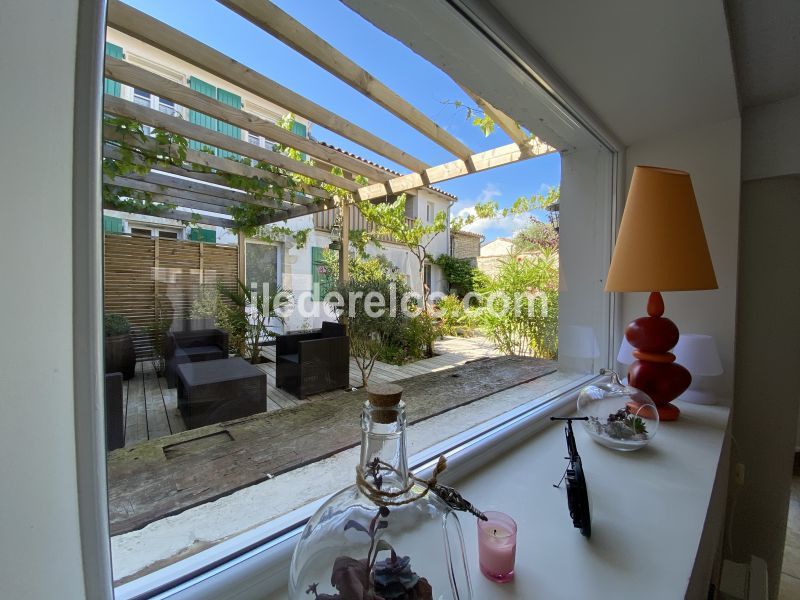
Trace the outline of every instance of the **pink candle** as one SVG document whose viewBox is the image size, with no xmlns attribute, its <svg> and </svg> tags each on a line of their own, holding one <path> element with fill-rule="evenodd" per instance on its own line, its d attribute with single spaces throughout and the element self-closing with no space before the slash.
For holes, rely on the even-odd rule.
<svg viewBox="0 0 800 600">
<path fill-rule="evenodd" d="M 513 519 L 504 513 L 496 512 L 486 512 L 487 521 L 478 520 L 478 530 L 479 562 L 482 573 L 492 581 L 503 583 L 513 580 L 516 548 L 516 540 L 517 526 Z"/>
</svg>

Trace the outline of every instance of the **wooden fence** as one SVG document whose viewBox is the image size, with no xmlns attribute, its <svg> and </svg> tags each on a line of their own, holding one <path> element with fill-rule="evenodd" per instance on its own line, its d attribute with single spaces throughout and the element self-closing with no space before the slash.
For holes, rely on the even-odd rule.
<svg viewBox="0 0 800 600">
<path fill-rule="evenodd" d="M 201 242 L 121 234 L 106 234 L 104 249 L 104 314 L 116 313 L 125 316 L 131 323 L 132 335 L 138 359 L 153 357 L 151 328 L 155 323 L 158 305 L 163 317 L 170 317 L 176 320 L 189 318 L 192 305 L 204 285 L 214 286 L 218 283 L 235 287 L 238 276 L 238 250 L 236 246 L 211 244 Z"/>
</svg>

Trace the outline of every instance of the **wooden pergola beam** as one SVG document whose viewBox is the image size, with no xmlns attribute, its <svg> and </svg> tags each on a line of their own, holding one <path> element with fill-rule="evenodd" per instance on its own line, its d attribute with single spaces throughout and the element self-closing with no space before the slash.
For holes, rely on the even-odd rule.
<svg viewBox="0 0 800 600">
<path fill-rule="evenodd" d="M 413 171 L 423 171 L 428 165 L 377 136 L 215 50 L 177 30 L 117 0 L 110 0 L 108 8 L 108 26 L 134 37 L 217 76 L 239 87 L 320 125 Z"/>
<path fill-rule="evenodd" d="M 263 136 L 269 140 L 283 144 L 355 174 L 361 175 L 372 181 L 385 182 L 394 176 L 388 172 L 324 145 L 293 133 L 269 121 L 219 101 L 179 83 L 170 80 L 125 61 L 106 56 L 104 70 L 107 77 L 128 85 L 146 90 L 161 97 L 167 98 L 181 105 Z"/>
<path fill-rule="evenodd" d="M 223 214 L 229 214 L 228 207 L 241 207 L 248 202 L 240 200 L 236 200 L 223 196 L 215 196 L 150 182 L 134 176 L 112 178 L 104 177 L 104 183 L 111 185 L 150 193 L 155 201 L 161 201 L 160 198 L 170 198 L 169 202 L 183 207 L 216 212 Z M 272 208 L 281 219 L 288 217 L 288 209 Z"/>
<path fill-rule="evenodd" d="M 472 155 L 468 163 L 459 159 L 434 167 L 429 168 L 420 173 L 415 173 L 394 178 L 385 184 L 373 184 L 360 188 L 357 194 L 360 200 L 368 200 L 404 192 L 460 177 L 471 173 L 490 169 L 535 157 L 557 152 L 557 150 L 535 138 L 526 141 L 523 145 L 511 144 Z"/>
<path fill-rule="evenodd" d="M 516 121 L 484 99 L 475 94 L 463 86 L 460 86 L 493 121 L 498 126 L 506 133 L 513 142 L 521 146 L 525 144 L 529 138 L 516 122 Z"/>
<path fill-rule="evenodd" d="M 189 122 L 180 118 L 107 94 L 104 98 L 104 111 L 113 114 L 133 119 L 152 126 L 158 127 L 193 140 L 261 161 L 329 184 L 350 191 L 355 191 L 359 187 L 353 181 L 299 161 L 294 160 L 284 155 L 249 143 Z"/>
<path fill-rule="evenodd" d="M 217 0 L 222 4 L 308 58 L 402 120 L 441 147 L 463 160 L 467 160 L 473 153 L 470 148 L 458 140 L 387 86 L 323 39 L 269 1 L 261 0 Z"/>
<path fill-rule="evenodd" d="M 217 226 L 230 229 L 236 225 L 232 220 L 223 218 L 205 215 L 196 215 L 196 213 L 171 209 L 163 209 L 155 216 L 171 219 L 189 222 L 193 220 L 194 215 L 200 218 L 194 220 L 196 222 L 213 226 Z M 111 210 L 133 214 L 140 214 L 153 216 L 152 212 L 148 212 L 145 208 L 140 209 L 133 207 L 126 207 L 123 209 L 108 203 L 104 203 L 104 209 Z"/>
<path fill-rule="evenodd" d="M 286 177 L 228 159 L 193 150 L 186 149 L 186 162 L 195 163 L 214 170 L 258 179 L 268 183 L 273 183 L 282 188 L 291 188 L 290 183 Z M 314 199 L 330 200 L 331 196 L 326 190 L 303 184 L 298 192 L 294 193 L 287 189 L 282 197 L 268 189 L 264 191 L 265 195 L 282 201 L 302 204 L 317 201 Z M 126 135 L 109 125 L 103 125 L 103 139 L 126 144 L 150 153 L 163 153 L 165 149 L 152 140 L 143 141 L 131 135 Z M 188 170 L 179 167 L 159 164 L 157 169 L 200 180 L 226 185 L 224 179 L 219 175 Z M 104 156 L 118 160 L 122 158 L 118 150 L 107 145 L 104 149 Z M 140 164 L 146 164 L 139 158 L 134 156 L 134 161 Z M 314 197 L 308 199 L 303 194 Z"/>
</svg>

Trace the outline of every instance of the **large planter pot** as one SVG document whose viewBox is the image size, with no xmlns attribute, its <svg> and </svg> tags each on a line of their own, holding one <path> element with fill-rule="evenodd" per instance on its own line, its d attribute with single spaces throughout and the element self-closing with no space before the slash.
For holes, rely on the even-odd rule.
<svg viewBox="0 0 800 600">
<path fill-rule="evenodd" d="M 125 381 L 131 378 L 135 375 L 136 359 L 136 355 L 132 339 L 129 333 L 119 335 L 105 337 L 105 373 L 121 372 Z"/>
</svg>

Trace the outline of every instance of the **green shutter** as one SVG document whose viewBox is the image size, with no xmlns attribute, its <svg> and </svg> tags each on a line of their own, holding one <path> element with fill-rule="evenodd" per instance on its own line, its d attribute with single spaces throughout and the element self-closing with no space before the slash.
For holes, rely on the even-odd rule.
<svg viewBox="0 0 800 600">
<path fill-rule="evenodd" d="M 194 110 L 189 110 L 189 121 L 193 123 L 215 131 L 218 129 L 218 120 L 214 118 Z M 201 80 L 195 77 L 190 77 L 188 82 L 191 89 L 216 99 L 217 97 L 217 91 L 216 87 Z M 193 140 L 189 140 L 189 148 L 196 150 L 201 150 L 209 145 Z M 218 148 L 210 147 L 214 154 L 218 154 Z"/>
<path fill-rule="evenodd" d="M 291 127 L 291 132 L 301 137 L 306 138 L 307 136 L 307 128 L 305 124 L 294 121 Z M 306 153 L 301 154 L 302 160 L 306 160 Z"/>
<path fill-rule="evenodd" d="M 112 95 L 117 97 L 121 97 L 121 83 L 106 78 L 104 81 L 104 89 L 106 94 Z M 109 42 L 106 42 L 105 47 L 105 51 L 106 55 L 122 60 L 124 56 L 122 48 Z"/>
<path fill-rule="evenodd" d="M 312 296 L 315 301 L 319 301 L 324 297 L 323 290 L 322 290 L 324 277 L 320 271 L 320 267 L 324 266 L 323 257 L 323 248 L 319 247 L 312 247 Z"/>
<path fill-rule="evenodd" d="M 193 227 L 190 231 L 189 238 L 190 240 L 208 243 L 216 243 L 216 230 L 207 229 L 198 227 Z"/>
<path fill-rule="evenodd" d="M 111 216 L 103 215 L 103 228 L 105 233 L 123 233 L 124 231 L 123 222 L 121 218 Z"/>
<path fill-rule="evenodd" d="M 238 109 L 242 109 L 242 102 L 241 97 L 218 87 L 217 92 L 217 100 L 222 103 Z M 241 129 L 235 126 L 222 121 L 218 121 L 217 130 L 224 134 L 237 139 L 241 139 Z M 218 153 L 220 157 L 229 158 L 236 160 L 240 160 L 240 155 L 220 149 Z"/>
</svg>

